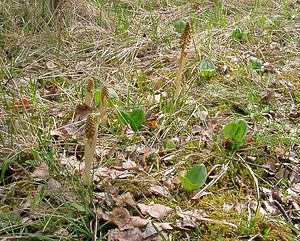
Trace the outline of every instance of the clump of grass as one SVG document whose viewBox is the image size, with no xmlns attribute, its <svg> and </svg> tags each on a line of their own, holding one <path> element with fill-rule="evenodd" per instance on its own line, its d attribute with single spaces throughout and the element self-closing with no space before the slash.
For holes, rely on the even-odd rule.
<svg viewBox="0 0 300 241">
<path fill-rule="evenodd" d="M 181 37 L 181 50 L 179 60 L 179 67 L 178 67 L 176 76 L 175 81 L 175 85 L 176 89 L 175 93 L 177 98 L 178 98 L 182 90 L 183 86 L 183 80 L 182 74 L 183 76 L 183 71 L 185 64 L 187 60 L 187 54 L 186 49 L 189 43 L 190 39 L 190 26 L 189 22 L 187 22 L 184 29 L 183 33 Z"/>
</svg>

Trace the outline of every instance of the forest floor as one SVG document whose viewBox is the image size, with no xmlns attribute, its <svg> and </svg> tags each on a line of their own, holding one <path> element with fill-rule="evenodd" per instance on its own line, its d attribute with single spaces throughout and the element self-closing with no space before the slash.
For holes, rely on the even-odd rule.
<svg viewBox="0 0 300 241">
<path fill-rule="evenodd" d="M 130 0 L 111 1 L 91 0 L 59 1 L 56 9 L 47 0 L 4 0 L 0 5 L 0 240 L 7 240 L 260 240 L 299 240 L 300 230 L 300 23 L 299 15 L 300 5 L 298 0 L 277 1 L 219 0 L 180 1 Z M 98 117 L 103 83 L 109 88 L 108 127 L 100 124 L 93 164 L 93 183 L 89 188 L 82 184 L 81 175 L 84 165 L 85 117 L 92 112 Z M 177 73 L 182 30 L 188 21 L 191 27 L 181 95 L 176 98 L 174 81 Z M 182 183 L 182 176 L 198 164 L 207 169 L 206 183 L 189 192 Z M 247 122 L 247 132 L 241 146 L 231 149 L 234 143 L 225 138 L 224 127 L 238 121 Z M 131 114 L 138 107 L 145 116 L 137 130 L 123 121 L 120 112 Z M 94 104 L 92 108 L 84 107 L 86 84 L 90 79 L 94 82 Z M 209 63 L 214 74 L 210 78 L 203 75 L 203 63 Z"/>
</svg>

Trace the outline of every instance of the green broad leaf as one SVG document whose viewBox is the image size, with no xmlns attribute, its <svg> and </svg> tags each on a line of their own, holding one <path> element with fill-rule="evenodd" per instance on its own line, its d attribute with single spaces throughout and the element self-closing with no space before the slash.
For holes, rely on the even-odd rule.
<svg viewBox="0 0 300 241">
<path fill-rule="evenodd" d="M 246 121 L 242 119 L 228 124 L 224 127 L 223 132 L 224 137 L 226 141 L 230 141 L 232 145 L 230 146 L 230 150 L 233 151 L 235 151 L 239 149 L 243 143 L 244 143 L 248 128 L 247 123 L 245 122 Z"/>
<path fill-rule="evenodd" d="M 145 122 L 145 117 L 144 112 L 142 108 L 137 108 L 132 111 L 133 112 L 128 113 L 124 111 L 120 110 L 118 110 L 119 117 L 122 123 L 124 124 L 128 124 L 131 128 L 135 132 L 139 130 L 144 122 Z"/>
<path fill-rule="evenodd" d="M 142 125 L 145 121 L 145 116 L 144 112 L 142 108 L 138 108 L 134 110 L 130 113 L 130 115 L 134 123 L 133 127 L 132 125 L 131 127 L 134 131 L 138 131 L 141 127 Z"/>
<path fill-rule="evenodd" d="M 207 172 L 206 167 L 202 164 L 198 164 L 188 171 L 188 173 L 184 176 L 179 176 L 181 183 L 185 191 L 191 192 L 196 190 L 198 189 L 205 184 L 207 177 Z"/>
<path fill-rule="evenodd" d="M 184 20 L 180 19 L 180 20 L 175 21 L 173 24 L 174 27 L 176 32 L 180 34 L 182 34 L 186 25 L 186 22 Z"/>
<path fill-rule="evenodd" d="M 208 79 L 213 77 L 215 75 L 216 71 L 213 69 L 208 69 L 206 70 L 202 70 L 201 72 L 201 76 L 205 78 L 209 78 Z"/>
<path fill-rule="evenodd" d="M 99 91 L 98 89 L 94 91 L 94 98 L 95 106 L 99 106 L 100 105 L 101 95 L 100 89 Z"/>
<path fill-rule="evenodd" d="M 202 77 L 207 78 L 211 78 L 215 75 L 216 71 L 215 66 L 211 60 L 206 58 L 206 59 L 203 60 L 200 65 L 200 73 Z"/>
<path fill-rule="evenodd" d="M 101 101 L 101 91 L 98 89 L 94 91 L 94 98 L 95 106 L 99 106 Z M 116 92 L 113 89 L 109 88 L 108 89 L 108 93 L 110 98 L 109 101 L 111 100 L 115 101 L 118 100 L 118 96 Z"/>
<path fill-rule="evenodd" d="M 114 89 L 110 88 L 108 88 L 108 92 L 111 99 L 119 100 L 118 99 L 118 95 Z"/>
<path fill-rule="evenodd" d="M 121 122 L 126 125 L 127 124 L 129 124 L 133 122 L 133 120 L 130 115 L 130 114 L 124 111 L 120 110 L 118 110 L 118 112 Z"/>
</svg>

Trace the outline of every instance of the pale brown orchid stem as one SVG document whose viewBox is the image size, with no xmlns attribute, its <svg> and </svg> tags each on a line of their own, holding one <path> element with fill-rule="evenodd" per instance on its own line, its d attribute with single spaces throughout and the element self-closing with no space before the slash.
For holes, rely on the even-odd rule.
<svg viewBox="0 0 300 241">
<path fill-rule="evenodd" d="M 179 66 L 177 70 L 176 77 L 174 82 L 176 90 L 175 89 L 175 93 L 177 100 L 178 100 L 183 88 L 183 75 L 184 67 L 186 63 L 187 59 L 187 55 L 186 51 L 185 51 L 189 43 L 190 39 L 190 26 L 189 22 L 187 22 L 183 33 L 181 37 L 181 50 L 179 60 Z"/>
<path fill-rule="evenodd" d="M 94 83 L 92 79 L 89 79 L 86 84 L 86 89 L 85 100 L 85 104 L 89 106 L 92 106 L 93 102 L 94 88 Z"/>
<path fill-rule="evenodd" d="M 101 95 L 100 108 L 99 108 L 101 124 L 103 127 L 107 127 L 108 121 L 107 110 L 108 104 L 108 100 L 109 96 L 108 89 L 106 85 L 104 85 L 102 86 Z"/>
<path fill-rule="evenodd" d="M 178 69 L 177 70 L 175 82 L 176 91 L 175 92 L 177 98 L 178 98 L 182 90 L 183 86 L 182 76 L 183 74 L 184 66 L 187 60 L 186 54 L 184 51 L 181 55 Z"/>
<path fill-rule="evenodd" d="M 87 186 L 91 185 L 92 178 L 91 173 L 93 158 L 95 150 L 97 140 L 98 126 L 95 122 L 94 118 L 93 118 L 92 114 L 89 114 L 86 121 L 86 129 L 85 127 L 86 132 L 85 151 L 85 165 L 83 173 L 83 184 Z"/>
</svg>

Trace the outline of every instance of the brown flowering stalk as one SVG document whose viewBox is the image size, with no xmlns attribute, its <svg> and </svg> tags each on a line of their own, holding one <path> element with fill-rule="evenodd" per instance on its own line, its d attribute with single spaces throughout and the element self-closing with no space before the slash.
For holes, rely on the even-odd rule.
<svg viewBox="0 0 300 241">
<path fill-rule="evenodd" d="M 91 171 L 94 153 L 96 145 L 97 139 L 98 130 L 98 126 L 95 122 L 94 118 L 92 114 L 89 114 L 86 120 L 85 135 L 86 133 L 85 150 L 85 165 L 83 175 L 83 184 L 87 186 L 90 186 L 92 178 L 91 177 Z"/>
<path fill-rule="evenodd" d="M 179 66 L 177 72 L 175 82 L 176 92 L 176 97 L 178 98 L 181 92 L 183 87 L 183 83 L 182 79 L 183 71 L 185 64 L 187 60 L 187 54 L 186 49 L 189 43 L 190 39 L 190 26 L 189 22 L 187 22 L 185 28 L 181 37 L 181 51 L 179 59 Z"/>
<path fill-rule="evenodd" d="M 104 84 L 102 87 L 101 93 L 101 97 L 100 108 L 99 108 L 101 124 L 103 127 L 107 127 L 108 121 L 107 110 L 109 94 L 107 86 Z"/>
<path fill-rule="evenodd" d="M 89 79 L 86 83 L 86 88 L 85 103 L 88 106 L 92 106 L 93 104 L 94 87 L 94 83 L 92 79 Z"/>
</svg>

